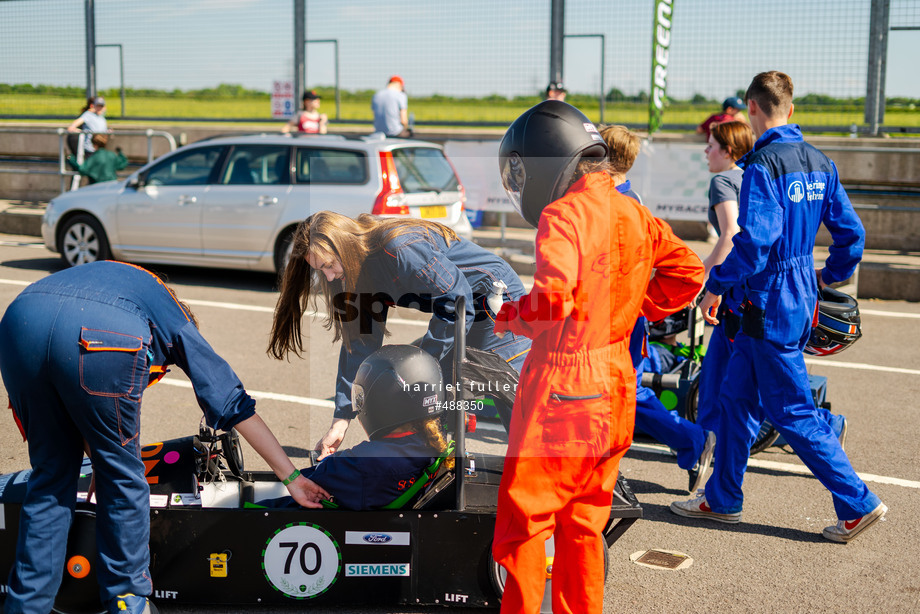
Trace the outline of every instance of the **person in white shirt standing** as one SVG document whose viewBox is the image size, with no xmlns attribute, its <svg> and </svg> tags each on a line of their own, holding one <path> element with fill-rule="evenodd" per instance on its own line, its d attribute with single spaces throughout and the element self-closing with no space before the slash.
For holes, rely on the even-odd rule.
<svg viewBox="0 0 920 614">
<path fill-rule="evenodd" d="M 104 116 L 106 105 L 104 98 L 100 96 L 93 99 L 92 104 L 87 107 L 84 111 L 68 128 L 68 132 L 75 133 L 82 131 L 88 133 L 84 141 L 84 158 L 88 157 L 95 152 L 95 147 L 91 141 L 92 134 L 108 132 L 107 120 Z"/>
</svg>

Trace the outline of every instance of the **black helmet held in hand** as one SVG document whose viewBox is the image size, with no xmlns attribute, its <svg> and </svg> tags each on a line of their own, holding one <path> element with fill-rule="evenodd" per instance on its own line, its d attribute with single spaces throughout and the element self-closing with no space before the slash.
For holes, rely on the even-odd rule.
<svg viewBox="0 0 920 614">
<path fill-rule="evenodd" d="M 525 112 L 512 123 L 500 144 L 499 165 L 503 185 L 515 207 L 528 223 L 536 227 L 543 209 L 550 203 L 563 196 L 568 187 L 577 165 L 583 158 L 605 159 L 608 151 L 606 144 L 591 121 L 572 105 L 556 100 L 547 100 L 536 105 Z"/>
<path fill-rule="evenodd" d="M 441 414 L 444 410 L 445 393 L 440 366 L 435 358 L 421 349 L 407 345 L 387 345 L 376 351 L 361 363 L 352 388 L 351 399 L 359 420 L 370 439 L 385 434 L 394 428 L 407 423 Z"/>
<path fill-rule="evenodd" d="M 823 356 L 836 354 L 846 349 L 855 343 L 862 336 L 858 303 L 853 297 L 828 287 L 818 290 L 818 319 L 804 350 L 807 354 Z"/>
</svg>

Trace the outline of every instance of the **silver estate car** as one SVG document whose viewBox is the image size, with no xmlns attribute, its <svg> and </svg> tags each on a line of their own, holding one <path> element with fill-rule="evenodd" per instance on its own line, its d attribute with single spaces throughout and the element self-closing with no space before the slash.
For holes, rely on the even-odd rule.
<svg viewBox="0 0 920 614">
<path fill-rule="evenodd" d="M 217 137 L 184 146 L 140 168 L 124 180 L 95 184 L 60 195 L 49 202 L 41 229 L 46 248 L 59 253 L 69 266 L 110 258 L 136 263 L 173 264 L 280 272 L 288 258 L 291 237 L 297 224 L 318 210 L 331 210 L 353 217 L 363 213 L 406 216 L 445 223 L 466 239 L 472 237 L 472 228 L 463 210 L 465 195 L 455 171 L 439 145 L 424 141 L 329 135 L 291 136 L 276 134 Z"/>
</svg>

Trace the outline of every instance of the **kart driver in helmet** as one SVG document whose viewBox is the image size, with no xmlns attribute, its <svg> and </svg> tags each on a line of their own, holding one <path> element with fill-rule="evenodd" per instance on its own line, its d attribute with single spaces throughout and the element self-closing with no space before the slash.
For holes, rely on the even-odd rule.
<svg viewBox="0 0 920 614">
<path fill-rule="evenodd" d="M 603 605 L 603 528 L 609 517 L 619 461 L 632 442 L 637 385 L 629 351 L 629 335 L 639 314 L 656 321 L 688 304 L 702 288 L 703 267 L 699 258 L 646 208 L 617 190 L 606 156 L 607 147 L 594 125 L 577 109 L 560 101 L 544 101 L 524 113 L 510 126 L 500 145 L 499 166 L 504 186 L 517 210 L 536 228 L 536 268 L 533 290 L 521 299 L 504 304 L 496 318 L 495 332 L 509 331 L 532 338 L 532 348 L 524 364 L 511 417 L 508 451 L 499 493 L 493 556 L 509 572 L 501 605 L 503 612 L 538 612 L 546 576 L 544 542 L 555 532 L 552 606 L 554 612 L 600 613 Z"/>
<path fill-rule="evenodd" d="M 331 493 L 333 506 L 354 510 L 380 509 L 391 504 L 406 493 L 439 456 L 444 456 L 444 466 L 453 468 L 454 458 L 447 454 L 448 445 L 444 436 L 441 416 L 444 412 L 445 390 L 440 365 L 434 357 L 419 348 L 407 345 L 386 345 L 372 354 L 360 364 L 352 390 L 352 398 L 358 419 L 370 439 L 346 450 L 341 450 L 324 458 L 316 466 L 302 470 L 302 474 Z M 271 508 L 295 506 L 290 496 L 258 503 Z"/>
</svg>

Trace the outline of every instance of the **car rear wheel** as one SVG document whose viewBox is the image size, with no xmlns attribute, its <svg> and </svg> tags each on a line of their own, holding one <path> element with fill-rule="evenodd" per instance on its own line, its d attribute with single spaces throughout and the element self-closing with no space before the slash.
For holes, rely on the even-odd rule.
<svg viewBox="0 0 920 614">
<path fill-rule="evenodd" d="M 285 269 L 290 259 L 293 245 L 293 240 L 295 229 L 292 227 L 283 231 L 276 244 L 275 253 L 275 264 L 277 273 L 279 277 L 283 275 Z"/>
<path fill-rule="evenodd" d="M 71 267 L 111 258 L 108 240 L 105 233 L 97 219 L 89 215 L 79 214 L 67 220 L 60 232 L 59 251 L 64 262 Z"/>
</svg>

